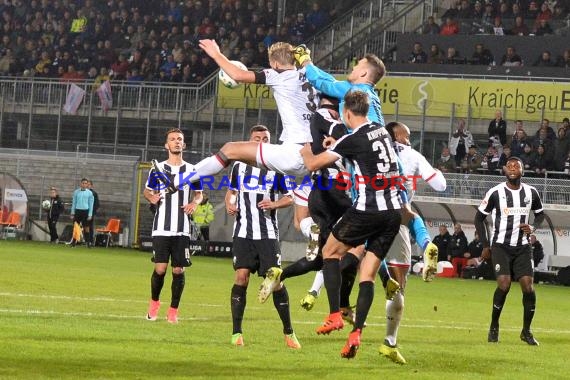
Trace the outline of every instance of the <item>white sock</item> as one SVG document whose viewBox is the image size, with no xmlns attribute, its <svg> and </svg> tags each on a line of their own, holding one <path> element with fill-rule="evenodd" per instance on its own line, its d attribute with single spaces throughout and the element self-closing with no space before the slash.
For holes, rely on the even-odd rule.
<svg viewBox="0 0 570 380">
<path fill-rule="evenodd" d="M 313 219 L 310 217 L 309 217 L 302 219 L 300 222 L 300 229 L 302 234 L 308 239 L 311 237 L 311 227 L 314 223 Z"/>
<path fill-rule="evenodd" d="M 318 270 L 320 271 L 317 271 L 312 285 L 310 289 L 310 292 L 316 292 L 318 296 L 322 287 L 324 283 L 324 279 L 323 275 L 322 270 Z"/>
<path fill-rule="evenodd" d="M 404 307 L 404 295 L 400 292 L 394 296 L 393 300 L 386 300 L 386 316 L 387 320 L 386 327 L 386 336 L 385 338 L 391 346 L 395 346 L 397 342 L 397 338 L 398 330 L 403 313 Z"/>
<path fill-rule="evenodd" d="M 214 175 L 218 173 L 226 167 L 222 163 L 217 155 L 213 155 L 206 158 L 194 165 L 198 176 L 201 177 Z"/>
</svg>

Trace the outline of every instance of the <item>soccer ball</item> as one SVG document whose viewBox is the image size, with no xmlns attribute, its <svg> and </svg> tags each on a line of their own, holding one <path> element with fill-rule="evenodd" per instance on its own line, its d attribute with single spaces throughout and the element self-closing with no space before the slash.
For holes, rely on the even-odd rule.
<svg viewBox="0 0 570 380">
<path fill-rule="evenodd" d="M 51 201 L 49 200 L 44 200 L 42 203 L 42 208 L 45 210 L 49 210 L 51 207 Z"/>
<path fill-rule="evenodd" d="M 231 89 L 235 88 L 239 86 L 239 83 L 237 82 L 233 79 L 220 68 L 219 72 L 218 77 L 221 83 L 226 87 Z M 247 70 L 247 68 L 242 62 L 233 60 L 234 61 L 230 61 L 231 63 L 240 68 L 244 70 Z"/>
</svg>

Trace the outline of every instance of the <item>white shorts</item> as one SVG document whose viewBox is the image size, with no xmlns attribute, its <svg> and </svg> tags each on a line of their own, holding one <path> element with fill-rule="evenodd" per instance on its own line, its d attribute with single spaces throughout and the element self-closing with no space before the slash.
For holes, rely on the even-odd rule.
<svg viewBox="0 0 570 380">
<path fill-rule="evenodd" d="M 304 206 L 304 207 L 308 207 L 308 201 L 311 190 L 311 186 L 305 185 L 301 186 L 303 187 L 296 188 L 293 192 L 295 205 Z M 297 186 L 299 186 L 299 183 L 297 183 Z"/>
<path fill-rule="evenodd" d="M 400 225 L 400 229 L 393 242 L 385 258 L 387 264 L 394 266 L 405 267 L 409 267 L 411 263 L 411 245 L 408 226 Z"/>
<path fill-rule="evenodd" d="M 302 149 L 302 145 L 298 144 L 288 143 L 278 144 L 260 143 L 257 150 L 256 159 L 258 167 L 262 168 L 266 168 L 288 176 L 295 176 L 294 180 L 298 185 L 302 182 L 305 176 L 307 176 L 310 182 L 310 174 L 305 167 L 300 151 Z"/>
</svg>

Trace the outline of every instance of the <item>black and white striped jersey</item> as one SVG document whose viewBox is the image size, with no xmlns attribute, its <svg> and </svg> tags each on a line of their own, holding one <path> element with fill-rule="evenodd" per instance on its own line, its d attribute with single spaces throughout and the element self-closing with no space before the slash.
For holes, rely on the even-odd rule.
<svg viewBox="0 0 570 380">
<path fill-rule="evenodd" d="M 543 211 L 543 205 L 537 190 L 532 186 L 525 184 L 521 184 L 518 190 L 509 189 L 505 181 L 489 190 L 478 208 L 480 212 L 486 215 L 492 213 L 493 237 L 491 240 L 492 244 L 502 244 L 512 246 L 519 246 L 529 244 L 527 237 L 521 229 L 519 228 L 520 224 L 528 224 L 531 210 L 536 214 Z"/>
<path fill-rule="evenodd" d="M 313 115 L 311 119 L 311 130 L 312 140 L 311 149 L 314 155 L 320 154 L 327 149 L 323 147 L 323 142 L 326 137 L 332 137 L 336 140 L 347 134 L 347 129 L 341 122 L 332 118 L 328 109 L 324 108 L 319 108 Z M 328 168 L 324 168 L 317 172 L 317 173 L 326 177 L 327 178 L 335 178 L 340 171 L 346 172 L 347 169 L 344 166 L 342 160 L 338 160 Z"/>
<path fill-rule="evenodd" d="M 286 180 L 285 176 L 276 172 L 258 168 L 248 165 L 242 162 L 235 162 L 231 170 L 230 190 L 238 191 L 237 200 L 237 204 L 238 212 L 235 219 L 233 236 L 242 238 L 255 240 L 268 239 L 279 239 L 278 225 L 277 220 L 277 210 L 265 211 L 257 207 L 257 204 L 265 198 L 270 198 L 272 202 L 278 200 L 278 194 L 292 196 L 292 188 Z"/>
<path fill-rule="evenodd" d="M 182 207 L 190 202 L 191 190 L 202 190 L 199 179 L 192 164 L 183 161 L 182 165 L 178 166 L 169 165 L 166 160 L 158 164 L 161 172 L 157 172 L 153 169 L 150 170 L 146 185 L 147 189 L 160 191 L 161 195 L 161 200 L 156 209 L 153 222 L 152 236 L 178 236 L 182 235 L 186 236 L 190 236 L 190 223 L 189 216 L 184 213 Z M 198 182 L 193 182 L 193 180 L 198 180 Z"/>
<path fill-rule="evenodd" d="M 353 169 L 355 178 L 367 181 L 365 185 L 362 183 L 357 187 L 356 198 L 353 205 L 357 210 L 370 212 L 375 211 L 381 211 L 401 208 L 398 193 L 398 186 L 391 182 L 391 177 L 399 177 L 397 157 L 392 145 L 392 141 L 388 132 L 383 126 L 375 123 L 369 123 L 358 128 L 351 134 L 341 137 L 329 151 L 337 156 L 346 158 Z"/>
</svg>

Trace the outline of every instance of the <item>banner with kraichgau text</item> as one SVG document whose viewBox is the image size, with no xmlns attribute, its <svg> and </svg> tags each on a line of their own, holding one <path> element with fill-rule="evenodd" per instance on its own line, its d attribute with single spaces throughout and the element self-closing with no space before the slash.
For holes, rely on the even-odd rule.
<svg viewBox="0 0 570 380">
<path fill-rule="evenodd" d="M 427 117 L 449 117 L 452 113 L 457 117 L 492 119 L 497 109 L 506 111 L 504 117 L 510 120 L 538 121 L 545 117 L 557 123 L 570 114 L 570 83 L 531 81 L 433 78 L 421 77 L 405 77 L 387 76 L 376 87 L 385 115 L 418 116 L 422 114 L 425 101 L 425 111 Z M 218 106 L 224 108 L 275 109 L 275 103 L 272 92 L 266 85 L 242 84 L 233 90 L 220 85 L 218 91 Z M 337 79 L 342 80 L 346 77 L 338 75 Z"/>
</svg>

